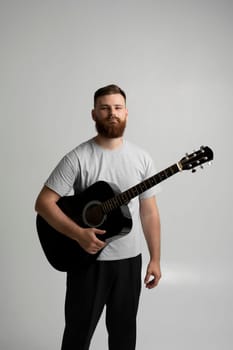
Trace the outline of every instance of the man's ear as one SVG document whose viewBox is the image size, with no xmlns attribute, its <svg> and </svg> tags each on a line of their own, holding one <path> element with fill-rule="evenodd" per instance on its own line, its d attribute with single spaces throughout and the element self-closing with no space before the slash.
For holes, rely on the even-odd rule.
<svg viewBox="0 0 233 350">
<path fill-rule="evenodd" d="M 96 121 L 96 116 L 94 108 L 91 113 L 92 117 L 93 120 Z"/>
<path fill-rule="evenodd" d="M 126 109 L 126 121 L 128 121 L 128 109 Z"/>
</svg>

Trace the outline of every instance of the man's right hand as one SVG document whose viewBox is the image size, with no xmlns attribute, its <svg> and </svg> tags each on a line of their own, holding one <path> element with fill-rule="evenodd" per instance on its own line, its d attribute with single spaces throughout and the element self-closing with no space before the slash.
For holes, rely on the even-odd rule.
<svg viewBox="0 0 233 350">
<path fill-rule="evenodd" d="M 106 231 L 94 228 L 81 228 L 81 229 L 78 235 L 77 241 L 79 244 L 87 253 L 92 254 L 96 254 L 99 250 L 103 249 L 106 245 L 106 243 L 100 240 L 95 236 L 97 235 L 95 234 L 102 235 L 106 233 Z"/>
</svg>

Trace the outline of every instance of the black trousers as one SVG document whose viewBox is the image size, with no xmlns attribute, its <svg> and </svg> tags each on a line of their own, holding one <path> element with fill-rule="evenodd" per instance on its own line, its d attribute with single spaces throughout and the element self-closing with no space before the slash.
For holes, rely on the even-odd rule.
<svg viewBox="0 0 233 350">
<path fill-rule="evenodd" d="M 95 329 L 103 310 L 106 305 L 106 325 L 108 333 L 108 338 L 109 350 L 135 350 L 136 342 L 136 319 L 141 288 L 141 254 L 139 256 L 132 258 L 114 261 L 97 261 L 86 268 L 67 273 L 67 287 L 65 307 L 65 321 L 66 321 L 62 345 L 62 350 L 88 350 Z"/>
</svg>

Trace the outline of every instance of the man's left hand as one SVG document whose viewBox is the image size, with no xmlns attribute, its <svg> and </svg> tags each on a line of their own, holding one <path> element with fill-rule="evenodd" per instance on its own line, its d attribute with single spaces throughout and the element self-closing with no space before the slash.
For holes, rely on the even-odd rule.
<svg viewBox="0 0 233 350">
<path fill-rule="evenodd" d="M 160 264 L 156 262 L 152 261 L 151 260 L 147 267 L 147 270 L 146 275 L 144 280 L 145 286 L 146 288 L 151 289 L 157 286 L 161 277 L 161 275 Z"/>
</svg>

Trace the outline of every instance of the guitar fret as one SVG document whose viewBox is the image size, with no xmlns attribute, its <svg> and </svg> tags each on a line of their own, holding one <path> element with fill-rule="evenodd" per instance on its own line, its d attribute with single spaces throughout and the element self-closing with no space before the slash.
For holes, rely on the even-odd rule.
<svg viewBox="0 0 233 350">
<path fill-rule="evenodd" d="M 146 187 L 145 182 L 143 182 L 141 186 L 142 190 L 143 191 L 147 190 L 147 185 Z"/>
<path fill-rule="evenodd" d="M 156 183 L 155 179 L 154 178 L 153 176 L 152 178 L 150 178 L 146 181 L 148 184 L 147 188 L 153 187 Z"/>
<path fill-rule="evenodd" d="M 157 174 L 156 177 L 158 178 L 158 182 L 159 182 L 163 181 L 165 176 L 164 177 L 164 172 L 161 172 Z"/>
<path fill-rule="evenodd" d="M 106 202 L 102 202 L 101 206 L 104 213 L 107 214 L 108 213 L 107 209 Z"/>
<path fill-rule="evenodd" d="M 109 207 L 110 205 L 111 210 L 115 209 L 114 204 L 114 196 L 109 202 Z"/>
<path fill-rule="evenodd" d="M 172 167 L 165 169 L 165 173 L 167 178 L 171 176 L 172 174 L 173 176 L 173 171 Z"/>
<path fill-rule="evenodd" d="M 138 195 L 139 194 L 138 191 L 137 186 L 132 187 L 129 191 L 131 199 L 132 198 Z"/>
<path fill-rule="evenodd" d="M 113 197 L 112 200 L 112 205 L 114 208 L 114 209 L 121 205 L 121 203 L 119 201 L 117 196 L 115 197 Z"/>
<path fill-rule="evenodd" d="M 111 211 L 111 200 L 107 200 L 105 203 L 107 211 L 107 213 Z"/>
<path fill-rule="evenodd" d="M 129 191 L 125 191 L 127 192 L 120 193 L 122 194 L 118 196 L 121 198 L 122 202 L 123 203 L 121 204 L 126 203 L 129 201 L 129 195 L 128 197 Z"/>
</svg>

